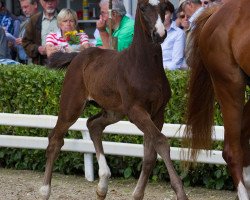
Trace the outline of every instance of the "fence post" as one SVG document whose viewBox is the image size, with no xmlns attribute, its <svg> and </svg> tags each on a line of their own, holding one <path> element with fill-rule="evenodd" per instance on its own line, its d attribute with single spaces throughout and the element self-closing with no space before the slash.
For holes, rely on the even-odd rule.
<svg viewBox="0 0 250 200">
<path fill-rule="evenodd" d="M 89 181 L 94 181 L 94 173 L 93 158 L 93 154 L 91 153 L 84 153 L 84 162 L 85 178 Z M 91 140 L 89 132 L 86 130 L 82 131 L 81 131 L 83 139 L 84 140 Z"/>
</svg>

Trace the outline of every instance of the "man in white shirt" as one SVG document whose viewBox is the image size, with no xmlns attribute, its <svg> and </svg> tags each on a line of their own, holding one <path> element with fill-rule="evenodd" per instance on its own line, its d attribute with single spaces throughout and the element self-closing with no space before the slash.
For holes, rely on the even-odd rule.
<svg viewBox="0 0 250 200">
<path fill-rule="evenodd" d="M 190 26 L 188 30 L 186 32 L 186 39 L 185 56 L 185 60 L 186 62 L 188 60 L 189 56 L 189 48 L 190 50 L 189 43 L 189 37 L 191 32 L 195 25 L 194 26 L 194 22 L 197 18 L 204 10 L 205 9 L 202 5 L 202 4 L 201 0 L 180 0 L 180 5 L 179 9 L 183 11 L 187 17 L 189 21 Z M 184 66 L 185 65 L 189 66 L 187 65 L 189 64 L 185 62 Z"/>
<path fill-rule="evenodd" d="M 204 8 L 202 5 L 202 4 L 201 0 L 180 0 L 180 7 L 187 16 L 189 18 L 190 26 L 191 31 L 193 28 L 195 19 L 203 12 Z"/>
</svg>

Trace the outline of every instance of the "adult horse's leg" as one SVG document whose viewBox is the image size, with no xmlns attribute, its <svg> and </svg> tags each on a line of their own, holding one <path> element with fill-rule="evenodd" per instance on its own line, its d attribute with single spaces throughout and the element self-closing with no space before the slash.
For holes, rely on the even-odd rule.
<svg viewBox="0 0 250 200">
<path fill-rule="evenodd" d="M 241 132 L 243 112 L 244 99 L 245 83 L 244 76 L 240 69 L 229 63 L 223 63 L 228 64 L 226 68 L 220 67 L 217 66 L 216 75 L 212 73 L 212 77 L 217 99 L 218 99 L 220 105 L 224 123 L 225 135 L 224 144 L 223 157 L 227 163 L 235 185 L 238 191 L 238 196 L 240 200 L 249 200 L 248 196 L 247 191 L 244 185 L 243 176 L 243 150 L 241 146 Z M 218 65 L 222 66 L 220 61 L 221 57 L 219 60 L 220 64 Z M 227 70 L 227 73 L 224 72 Z M 219 69 L 222 71 L 217 70 Z"/>
<path fill-rule="evenodd" d="M 243 115 L 243 120 L 241 138 L 241 144 L 243 151 L 243 179 L 246 187 L 247 187 L 249 199 L 250 197 L 250 116 L 250 100 L 248 100 L 248 101 L 244 108 Z"/>
<path fill-rule="evenodd" d="M 140 174 L 140 176 L 135 189 L 133 193 L 133 198 L 136 200 L 138 200 L 143 199 L 146 186 L 150 175 L 156 162 L 157 158 L 157 154 L 154 148 L 153 143 L 149 135 L 145 134 L 144 137 L 144 154 L 143 159 L 142 170 Z M 160 130 L 161 130 L 164 122 L 164 108 L 159 111 L 159 112 L 153 120 L 155 124 L 156 127 Z"/>
<path fill-rule="evenodd" d="M 161 156 L 164 161 L 168 171 L 170 177 L 170 181 L 171 185 L 175 192 L 178 200 L 186 200 L 187 198 L 183 188 L 182 182 L 180 178 L 177 174 L 175 170 L 172 162 L 170 156 L 170 147 L 167 141 L 167 140 L 166 136 L 162 134 L 154 123 L 151 119 L 150 116 L 142 107 L 135 105 L 134 107 L 129 110 L 128 115 L 129 119 L 144 133 L 144 137 L 149 141 L 150 140 L 151 142 L 147 144 L 147 148 L 149 148 L 149 154 L 144 154 L 145 158 L 143 159 L 147 159 L 146 156 L 152 156 L 151 161 L 150 159 L 149 163 L 144 163 L 145 167 L 148 171 L 141 172 L 143 176 L 144 175 L 148 176 L 149 170 L 151 170 L 152 166 L 155 162 L 155 157 L 154 159 L 155 153 L 153 152 L 155 151 Z M 143 199 L 142 198 L 143 196 L 135 196 L 135 200 Z M 142 180 L 141 175 L 139 181 L 139 183 L 136 185 L 144 183 L 145 184 Z M 139 189 L 136 189 L 135 192 L 139 191 Z M 152 147 L 154 148 L 154 151 L 152 151 Z"/>
<path fill-rule="evenodd" d="M 88 119 L 87 126 L 89 130 L 91 138 L 94 144 L 96 152 L 96 156 L 98 161 L 99 169 L 99 178 L 100 178 L 97 189 L 96 194 L 97 192 L 97 199 L 101 200 L 105 199 L 108 189 L 108 179 L 111 175 L 111 173 L 106 161 L 104 154 L 104 152 L 102 142 L 102 134 L 105 127 L 113 123 L 115 123 L 119 121 L 123 118 L 123 115 L 109 111 L 104 111 Z"/>
<path fill-rule="evenodd" d="M 44 200 L 45 199 L 49 199 L 51 187 L 51 182 L 53 166 L 55 160 L 58 156 L 60 150 L 64 143 L 63 138 L 65 134 L 68 130 L 71 125 L 77 120 L 81 113 L 84 107 L 86 100 L 85 101 L 84 87 L 82 79 L 81 72 L 72 74 L 67 72 L 65 78 L 62 92 L 60 102 L 60 110 L 57 122 L 55 127 L 49 135 L 49 143 L 46 152 L 47 161 L 46 164 L 44 180 L 43 185 L 40 189 L 40 192 Z"/>
</svg>

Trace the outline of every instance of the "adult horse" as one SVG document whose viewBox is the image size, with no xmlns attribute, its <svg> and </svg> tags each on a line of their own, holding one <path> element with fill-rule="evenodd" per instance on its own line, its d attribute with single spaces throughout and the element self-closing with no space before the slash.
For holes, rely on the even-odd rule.
<svg viewBox="0 0 250 200">
<path fill-rule="evenodd" d="M 39 191 L 46 200 L 50 197 L 52 170 L 54 161 L 57 157 L 63 144 L 63 137 L 73 123 L 77 120 L 84 108 L 87 101 L 93 100 L 102 108 L 102 112 L 88 119 L 87 124 L 96 152 L 99 168 L 99 183 L 97 189 L 97 199 L 105 199 L 108 187 L 108 179 L 111 173 L 104 156 L 104 152 L 101 139 L 104 128 L 109 125 L 117 122 L 127 116 L 144 134 L 144 156 L 142 170 L 136 187 L 133 193 L 133 199 L 138 200 L 143 198 L 146 185 L 157 158 L 157 153 L 161 156 L 165 163 L 168 170 L 172 186 L 176 193 L 178 200 L 183 200 L 187 199 L 182 183 L 174 169 L 170 156 L 170 148 L 167 142 L 167 138 L 160 132 L 164 122 L 164 109 L 171 95 L 170 88 L 162 65 L 162 56 L 160 44 L 164 39 L 166 35 L 163 23 L 166 5 L 165 0 L 139 0 L 136 13 L 134 38 L 130 48 L 119 53 L 113 50 L 105 50 L 97 48 L 92 48 L 85 50 L 78 54 L 64 54 L 64 62 L 67 56 L 71 56 L 63 85 L 60 102 L 60 109 L 57 122 L 55 127 L 49 135 L 49 143 L 46 153 L 47 158 L 44 181 L 43 185 Z"/>
<path fill-rule="evenodd" d="M 199 18 L 190 36 L 190 45 L 188 63 L 191 69 L 191 73 L 189 85 L 187 124 L 186 134 L 189 144 L 193 150 L 191 156 L 195 159 L 199 149 L 209 149 L 212 143 L 211 139 L 213 120 L 214 101 L 216 97 L 220 106 L 224 123 L 225 132 L 224 133 L 225 137 L 224 142 L 223 157 L 227 164 L 238 192 L 238 198 L 241 200 L 249 200 L 250 194 L 250 146 L 249 142 L 250 136 L 250 104 L 249 100 L 245 104 L 245 90 L 247 85 L 249 85 L 250 67 L 250 26 L 247 26 L 250 19 L 250 0 L 230 0 L 219 8 L 205 11 Z"/>
</svg>

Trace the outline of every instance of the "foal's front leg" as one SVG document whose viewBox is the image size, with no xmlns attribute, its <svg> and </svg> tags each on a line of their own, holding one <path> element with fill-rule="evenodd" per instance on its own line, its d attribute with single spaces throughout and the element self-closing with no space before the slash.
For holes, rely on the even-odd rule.
<svg viewBox="0 0 250 200">
<path fill-rule="evenodd" d="M 170 181 L 171 185 L 175 192 L 178 200 L 186 200 L 188 199 L 185 193 L 182 182 L 180 178 L 176 172 L 170 157 L 170 147 L 167 141 L 167 139 L 159 130 L 153 122 L 150 117 L 148 113 L 142 108 L 138 106 L 134 106 L 129 112 L 129 118 L 144 134 L 145 135 L 151 139 L 154 149 L 162 158 L 167 168 L 170 177 Z"/>
<path fill-rule="evenodd" d="M 133 193 L 133 196 L 134 200 L 138 200 L 143 199 L 147 183 L 150 175 L 155 165 L 157 158 L 157 154 L 154 148 L 153 143 L 149 135 L 145 134 L 144 137 L 144 154 L 143 159 L 142 170 L 140 174 L 140 176 L 135 189 Z M 164 107 L 162 107 L 153 119 L 155 126 L 160 130 L 162 129 L 164 121 Z"/>
<path fill-rule="evenodd" d="M 103 131 L 107 125 L 114 123 L 120 120 L 123 116 L 116 113 L 111 112 L 107 111 L 108 112 L 104 111 L 105 112 L 100 113 L 97 115 L 90 118 L 89 119 L 87 123 L 87 126 L 89 130 L 91 138 L 94 144 L 96 152 L 96 155 L 99 167 L 99 181 L 98 186 L 96 191 L 98 200 L 102 200 L 106 198 L 107 193 L 108 189 L 108 180 L 111 175 L 111 173 L 108 165 L 105 158 L 104 153 L 102 142 L 102 135 Z"/>
</svg>

